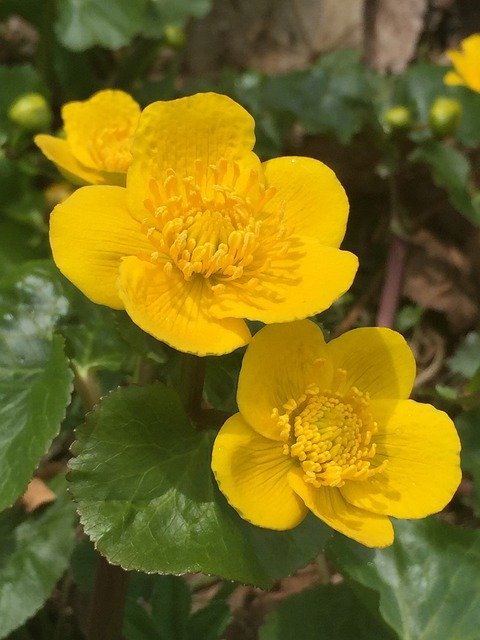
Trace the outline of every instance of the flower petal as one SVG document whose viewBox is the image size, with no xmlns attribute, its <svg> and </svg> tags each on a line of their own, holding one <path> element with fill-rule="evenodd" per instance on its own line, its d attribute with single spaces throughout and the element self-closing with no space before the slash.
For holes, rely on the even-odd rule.
<svg viewBox="0 0 480 640">
<path fill-rule="evenodd" d="M 286 477 L 292 465 L 292 459 L 282 453 L 282 445 L 262 437 L 253 431 L 239 413 L 227 420 L 219 432 L 214 443 L 212 454 L 212 468 L 220 489 L 234 509 L 239 513 L 242 518 L 258 526 L 278 530 L 285 530 L 297 526 L 305 517 L 307 510 L 303 502 L 290 487 Z"/>
<path fill-rule="evenodd" d="M 125 183 L 125 174 L 122 174 L 121 181 L 116 173 L 110 175 L 105 172 L 84 166 L 72 154 L 69 144 L 65 139 L 59 138 L 50 135 L 40 134 L 34 137 L 35 143 L 46 157 L 57 165 L 58 168 L 67 179 L 75 184 L 83 185 L 88 184 L 117 184 L 120 186 Z"/>
<path fill-rule="evenodd" d="M 112 147 L 117 147 L 123 151 L 124 145 L 130 146 L 140 115 L 140 107 L 130 95 L 120 90 L 111 90 L 107 89 L 98 92 L 86 101 L 76 101 L 65 104 L 62 109 L 62 115 L 64 122 L 64 127 L 69 145 L 74 156 L 85 166 L 115 172 L 126 171 L 126 167 L 124 162 L 117 163 L 111 156 Z M 95 151 L 104 146 L 110 147 L 106 157 L 96 155 Z"/>
<path fill-rule="evenodd" d="M 132 149 L 133 161 L 128 174 L 129 200 L 131 208 L 139 208 L 147 196 L 151 177 L 164 180 L 166 169 L 173 169 L 181 178 L 196 175 L 195 160 L 201 160 L 206 168 L 223 158 L 240 162 L 242 170 L 249 173 L 251 168 L 261 169 L 259 158 L 251 151 L 255 142 L 254 129 L 254 120 L 245 109 L 226 96 L 214 93 L 203 93 L 175 100 L 154 102 L 145 108 L 141 116 Z"/>
<path fill-rule="evenodd" d="M 446 85 L 455 86 L 459 85 L 463 85 L 465 84 L 463 79 L 457 73 L 453 71 L 449 71 L 444 77 L 443 80 Z"/>
<path fill-rule="evenodd" d="M 450 501 L 461 479 L 459 456 L 460 442 L 453 423 L 445 413 L 428 404 L 419 403 L 412 400 L 404 400 L 396 403 L 387 400 L 371 402 L 372 412 L 379 428 L 375 440 L 377 447 L 374 461 L 379 463 L 388 460 L 385 470 L 362 482 L 347 482 L 340 490 L 347 501 L 366 510 L 401 518 L 420 518 L 439 511 Z"/>
<path fill-rule="evenodd" d="M 138 326 L 158 339 L 181 351 L 194 353 L 200 355 L 228 353 L 249 342 L 250 334 L 244 321 L 230 318 L 217 320 L 208 315 L 209 293 L 205 283 L 202 279 L 185 280 L 181 274 L 175 270 L 167 275 L 161 266 L 132 257 L 123 260 L 120 266 L 119 293 L 128 314 Z"/>
<path fill-rule="evenodd" d="M 64 202 L 56 206 L 51 215 L 50 224 L 50 241 L 55 262 L 62 273 L 86 295 L 95 302 L 119 309 L 123 309 L 123 304 L 118 295 L 117 288 L 118 270 L 122 257 L 132 255 L 141 256 L 150 254 L 151 247 L 139 224 L 129 214 L 126 205 L 125 188 L 113 186 L 87 186 L 77 190 Z"/>
<path fill-rule="evenodd" d="M 280 441 L 280 429 L 278 425 L 278 418 L 272 417 L 272 412 L 275 407 L 283 414 L 283 404 L 292 398 L 297 400 L 311 383 L 329 386 L 332 374 L 332 367 L 325 361 L 326 347 L 322 332 L 316 324 L 309 320 L 303 320 L 285 324 L 271 325 L 263 328 L 253 337 L 244 356 L 238 385 L 237 400 L 240 411 L 247 422 L 259 433 L 273 440 Z"/>
<path fill-rule="evenodd" d="M 310 316 L 326 309 L 350 287 L 358 267 L 358 258 L 351 253 L 330 247 L 323 246 L 315 239 L 304 237 L 295 239 L 295 243 L 288 254 L 282 257 L 272 256 L 269 266 L 263 271 L 255 274 L 260 283 L 254 288 L 247 287 L 240 281 L 225 282 L 225 290 L 217 295 L 210 312 L 217 317 L 242 317 L 267 323 L 286 322 Z"/>
<path fill-rule="evenodd" d="M 337 389 L 340 393 L 347 392 L 353 385 L 363 392 L 368 392 L 372 398 L 380 398 L 403 399 L 409 397 L 415 378 L 415 359 L 406 341 L 398 332 L 382 327 L 366 327 L 352 330 L 329 342 L 327 348 L 328 354 L 336 368 L 343 369 L 348 373 Z"/>
<path fill-rule="evenodd" d="M 274 186 L 277 192 L 265 209 L 272 211 L 284 210 L 284 223 L 292 227 L 296 235 L 309 236 L 317 239 L 325 246 L 338 247 L 344 238 L 349 208 L 348 199 L 342 186 L 331 169 L 318 160 L 304 157 L 280 157 L 263 163 L 264 175 L 268 186 Z"/>
<path fill-rule="evenodd" d="M 302 473 L 298 468 L 289 473 L 289 482 L 293 489 L 303 500 L 308 508 L 320 519 L 337 531 L 369 547 L 384 547 L 392 544 L 394 535 L 392 524 L 388 517 L 368 512 L 358 508 L 346 502 L 337 488 L 325 487 L 316 488 L 308 484 L 303 480 Z"/>
</svg>

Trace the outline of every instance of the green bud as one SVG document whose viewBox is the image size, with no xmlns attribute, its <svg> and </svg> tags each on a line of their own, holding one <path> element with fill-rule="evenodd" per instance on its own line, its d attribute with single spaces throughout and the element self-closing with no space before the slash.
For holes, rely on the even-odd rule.
<svg viewBox="0 0 480 640">
<path fill-rule="evenodd" d="M 401 105 L 395 105 L 383 113 L 382 120 L 382 124 L 386 133 L 391 133 L 395 131 L 405 131 L 410 129 L 413 124 L 413 116 L 411 111 L 408 107 Z"/>
<path fill-rule="evenodd" d="M 458 127 L 460 122 L 462 110 L 461 104 L 454 98 L 444 96 L 440 96 L 435 99 L 429 111 L 429 124 L 431 129 L 435 135 L 442 137 L 454 134 Z"/>
<path fill-rule="evenodd" d="M 52 119 L 52 115 L 49 104 L 41 94 L 35 93 L 30 93 L 22 96 L 15 101 L 10 107 L 8 112 L 8 116 L 10 120 L 23 129 L 30 131 L 41 131 L 49 128 Z"/>
<path fill-rule="evenodd" d="M 165 27 L 164 31 L 164 35 L 166 43 L 170 46 L 174 48 L 181 48 L 185 46 L 186 42 L 186 34 L 183 28 L 174 24 L 170 24 Z"/>
</svg>

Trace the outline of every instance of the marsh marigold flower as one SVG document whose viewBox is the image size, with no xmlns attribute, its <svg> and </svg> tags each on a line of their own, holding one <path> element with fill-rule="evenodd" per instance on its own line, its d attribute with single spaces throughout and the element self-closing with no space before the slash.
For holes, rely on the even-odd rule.
<svg viewBox="0 0 480 640">
<path fill-rule="evenodd" d="M 226 96 L 210 93 L 150 105 L 142 112 L 132 148 L 133 160 L 128 172 L 126 188 L 111 186 L 82 187 L 52 212 L 50 236 L 54 259 L 61 271 L 93 301 L 118 309 L 124 309 L 140 328 L 179 350 L 203 355 L 227 353 L 247 343 L 251 337 L 244 318 L 270 323 L 287 321 L 312 315 L 324 309 L 350 287 L 357 268 L 357 259 L 353 254 L 337 249 L 344 235 L 348 211 L 346 194 L 332 171 L 322 163 L 311 158 L 285 157 L 261 163 L 252 150 L 254 142 L 254 120 L 242 107 Z"/>
<path fill-rule="evenodd" d="M 140 107 L 131 96 L 121 90 L 101 90 L 85 101 L 76 101 L 65 104 L 62 109 L 62 114 L 66 138 L 42 134 L 35 136 L 35 142 L 47 158 L 54 162 L 62 173 L 75 184 L 101 184 L 124 185 L 127 171 L 131 161 L 130 147 L 140 114 Z"/>
<path fill-rule="evenodd" d="M 389 518 L 420 518 L 439 511 L 448 503 L 460 481 L 459 440 L 453 424 L 447 415 L 430 405 L 408 400 L 415 374 L 415 363 L 411 351 L 400 334 L 385 328 L 362 328 L 353 330 L 326 344 L 320 328 L 309 320 L 265 327 L 254 336 L 245 355 L 239 379 L 237 399 L 240 412 L 229 418 L 218 433 L 213 448 L 212 467 L 220 488 L 229 502 L 243 518 L 258 526 L 279 530 L 294 528 L 310 511 L 333 528 L 365 545 L 382 547 L 393 543 L 393 529 Z"/>
<path fill-rule="evenodd" d="M 453 64 L 454 70 L 447 73 L 444 78 L 444 82 L 448 85 L 463 85 L 477 92 L 480 92 L 480 34 L 474 34 L 461 41 L 460 45 L 461 49 L 459 50 L 452 49 L 447 52 L 447 56 Z"/>
</svg>

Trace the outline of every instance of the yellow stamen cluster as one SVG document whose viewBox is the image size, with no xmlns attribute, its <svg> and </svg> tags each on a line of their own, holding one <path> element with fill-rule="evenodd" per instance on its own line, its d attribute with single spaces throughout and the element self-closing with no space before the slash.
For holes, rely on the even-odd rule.
<svg viewBox="0 0 480 640">
<path fill-rule="evenodd" d="M 91 138 L 87 143 L 87 148 L 91 158 L 95 166 L 109 172 L 126 172 L 132 160 L 130 149 L 135 126 L 127 122 L 120 122 L 113 126 L 100 128 Z"/>
<path fill-rule="evenodd" d="M 304 472 L 304 480 L 317 488 L 321 486 L 340 487 L 348 480 L 363 480 L 382 471 L 386 464 L 386 460 L 377 466 L 372 465 L 376 450 L 374 438 L 378 428 L 368 409 L 369 395 L 353 387 L 346 393 L 342 394 L 329 390 L 321 390 L 312 383 L 298 399 L 291 399 L 282 406 L 286 413 L 280 414 L 279 409 L 274 410 L 281 432 L 281 436 L 285 443 L 283 450 L 284 454 L 297 458 Z M 337 371 L 337 377 L 341 377 L 343 371 Z"/>
<path fill-rule="evenodd" d="M 200 276 L 207 280 L 212 291 L 219 292 L 224 290 L 225 282 L 232 281 L 249 290 L 258 289 L 260 273 L 272 266 L 272 262 L 292 253 L 294 249 L 287 227 L 282 223 L 283 211 L 265 212 L 264 208 L 276 192 L 274 188 L 266 188 L 255 170 L 249 171 L 247 180 L 242 176 L 238 163 L 222 159 L 215 165 L 206 166 L 204 162 L 197 159 L 193 176 L 181 177 L 172 169 L 167 170 L 162 181 L 150 180 L 150 197 L 144 203 L 149 215 L 143 222 L 143 228 L 153 247 L 150 257 L 150 261 L 163 267 L 166 273 L 179 269 L 186 281 Z"/>
</svg>

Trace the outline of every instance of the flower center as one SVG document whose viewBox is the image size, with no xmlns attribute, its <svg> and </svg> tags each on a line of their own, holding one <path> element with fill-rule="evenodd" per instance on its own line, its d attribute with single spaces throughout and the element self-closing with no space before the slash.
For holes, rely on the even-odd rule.
<svg viewBox="0 0 480 640">
<path fill-rule="evenodd" d="M 96 167 L 111 172 L 117 172 L 122 173 L 127 171 L 132 159 L 130 149 L 133 135 L 137 120 L 130 122 L 122 121 L 111 126 L 107 127 L 103 127 L 94 133 L 88 143 L 88 150 L 93 161 Z"/>
<path fill-rule="evenodd" d="M 376 466 L 372 463 L 376 452 L 376 445 L 372 440 L 377 432 L 378 428 L 369 411 L 369 395 L 353 387 L 344 395 L 329 390 L 321 391 L 314 385 L 310 385 L 298 400 L 291 399 L 282 406 L 286 412 L 282 414 L 275 408 L 274 413 L 278 418 L 282 438 L 286 443 L 283 450 L 284 454 L 297 458 L 304 473 L 304 480 L 317 488 L 321 486 L 340 487 L 348 480 L 363 480 L 384 470 L 387 461 Z M 339 370 L 340 375 L 346 372 Z"/>
<path fill-rule="evenodd" d="M 239 164 L 222 159 L 216 164 L 207 166 L 202 160 L 196 160 L 194 175 L 181 177 L 172 169 L 167 170 L 163 180 L 150 180 L 150 197 L 143 203 L 150 214 L 143 222 L 143 228 L 152 245 L 150 261 L 161 266 L 167 274 L 178 268 L 186 281 L 199 276 L 205 278 L 214 292 L 224 290 L 226 281 L 232 281 L 252 289 L 258 285 L 258 274 L 270 264 L 272 258 L 280 258 L 290 251 L 289 232 L 282 222 L 283 207 L 273 213 L 265 212 L 264 208 L 275 193 L 275 189 L 264 185 L 257 171 L 253 170 L 242 176 Z"/>
</svg>

